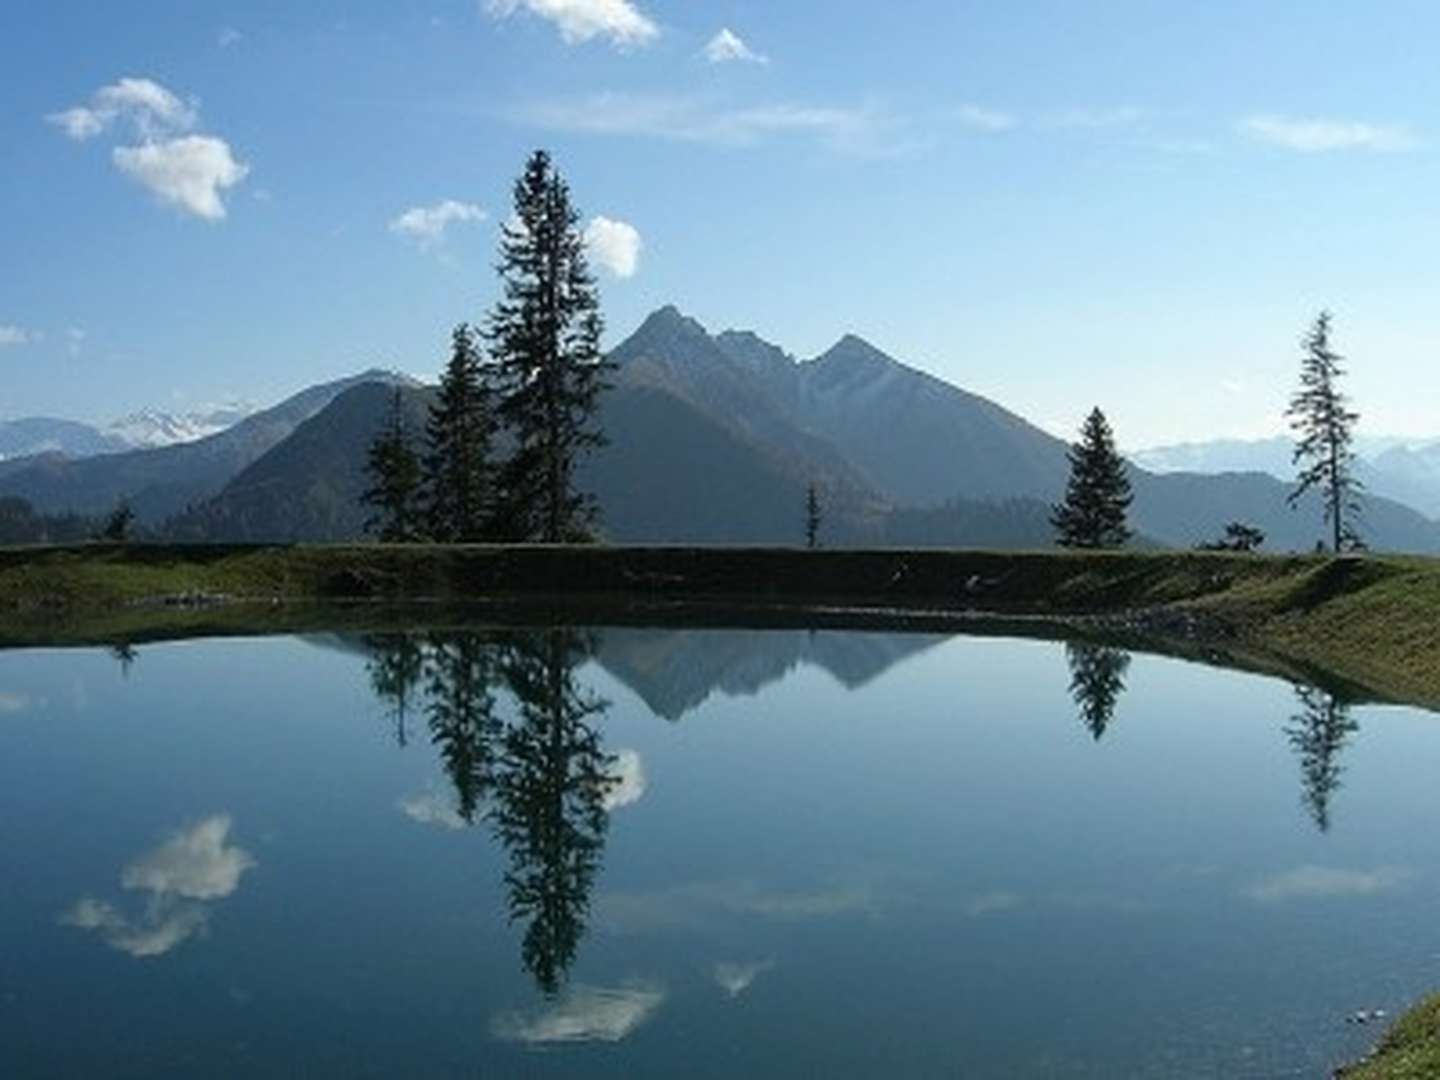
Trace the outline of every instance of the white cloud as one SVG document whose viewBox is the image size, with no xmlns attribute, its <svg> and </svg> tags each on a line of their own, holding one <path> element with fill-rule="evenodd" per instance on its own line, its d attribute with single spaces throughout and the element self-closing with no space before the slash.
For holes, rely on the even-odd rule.
<svg viewBox="0 0 1440 1080">
<path fill-rule="evenodd" d="M 996 133 L 1011 130 L 1018 127 L 1018 118 L 1011 114 L 974 105 L 961 105 L 956 111 L 956 116 L 964 126 L 981 131 Z"/>
<path fill-rule="evenodd" d="M 768 890 L 751 881 L 723 881 L 685 885 L 670 889 L 645 892 L 607 892 L 596 898 L 596 923 L 615 933 L 645 932 L 660 929 L 713 926 L 718 916 L 757 917 L 782 921 L 796 921 L 879 914 L 889 903 L 868 884 L 841 885 L 809 891 L 783 892 Z"/>
<path fill-rule="evenodd" d="M 753 50 L 737 35 L 727 28 L 722 28 L 706 45 L 703 51 L 705 58 L 712 64 L 735 62 L 743 62 L 766 64 L 770 61 L 768 57 Z"/>
<path fill-rule="evenodd" d="M 1370 871 L 1355 871 L 1312 865 L 1305 865 L 1261 879 L 1243 891 L 1247 897 L 1261 903 L 1272 903 L 1295 899 L 1315 899 L 1354 896 L 1368 896 L 1394 891 L 1402 887 L 1414 876 L 1412 871 L 1403 868 L 1385 867 Z"/>
<path fill-rule="evenodd" d="M 31 331 L 17 325 L 9 324 L 0 324 L 0 347 L 18 346 L 28 344 L 35 340 L 37 336 Z"/>
<path fill-rule="evenodd" d="M 533 1044 L 592 1042 L 619 1042 L 641 1025 L 663 1002 L 666 993 L 662 987 L 644 986 L 610 989 L 576 985 L 555 1003 L 537 1010 L 503 1013 L 494 1018 L 490 1027 L 497 1038 Z"/>
<path fill-rule="evenodd" d="M 562 39 L 568 44 L 584 43 L 598 36 L 608 38 L 614 45 L 622 47 L 648 44 L 659 35 L 659 27 L 629 0 L 487 0 L 486 9 L 494 18 L 507 18 L 522 10 L 551 22 L 559 29 Z"/>
<path fill-rule="evenodd" d="M 895 147 L 894 132 L 901 122 L 882 107 L 869 104 L 855 107 L 821 106 L 787 102 L 739 108 L 716 107 L 713 103 L 687 97 L 606 93 L 577 98 L 532 102 L 511 113 L 516 121 L 550 130 L 595 135 L 641 136 L 739 147 L 755 145 L 776 137 L 810 136 L 835 149 L 863 154 L 888 152 Z"/>
<path fill-rule="evenodd" d="M 1074 108 L 1060 111 L 1049 116 L 1047 122 L 1049 126 L 1062 129 L 1083 130 L 1106 130 L 1134 126 L 1142 117 L 1142 111 L 1132 105 L 1106 108 Z"/>
<path fill-rule="evenodd" d="M 79 355 L 88 336 L 84 329 L 76 327 L 70 327 L 65 330 L 66 344 L 67 351 L 70 356 L 75 357 Z"/>
<path fill-rule="evenodd" d="M 1252 138 L 1298 152 L 1309 153 L 1349 150 L 1362 150 L 1374 152 L 1399 152 L 1417 147 L 1421 141 L 1411 132 L 1402 126 L 1314 119 L 1298 119 L 1270 114 L 1258 114 L 1243 119 L 1239 126 L 1241 132 Z"/>
<path fill-rule="evenodd" d="M 28 695 L 12 692 L 0 691 L 0 714 L 8 713 L 15 714 L 26 710 L 30 707 L 31 701 Z M 0 326 L 0 330 L 5 329 Z"/>
<path fill-rule="evenodd" d="M 243 34 L 235 28 L 227 26 L 221 29 L 217 37 L 217 44 L 221 49 L 225 49 L 237 43 L 243 39 Z"/>
<path fill-rule="evenodd" d="M 137 918 L 131 918 L 106 901 L 84 896 L 58 917 L 61 924 L 97 933 L 108 946 L 138 958 L 160 956 L 206 929 L 209 916 L 206 902 L 220 900 L 234 893 L 244 873 L 257 865 L 253 857 L 241 848 L 225 844 L 232 821 L 227 815 L 215 815 L 177 833 L 155 848 L 140 855 L 125 867 L 120 878 L 123 889 L 147 891 L 152 895 Z"/>
<path fill-rule="evenodd" d="M 117 167 L 157 195 L 161 200 L 191 214 L 209 220 L 222 220 L 227 214 L 220 192 L 241 182 L 249 172 L 249 167 L 235 159 L 229 145 L 223 139 L 208 135 L 190 135 L 159 142 L 148 142 L 141 145 L 115 148 L 111 155 Z"/>
<path fill-rule="evenodd" d="M 603 800 L 604 810 L 610 811 L 632 805 L 644 795 L 646 788 L 646 779 L 642 760 L 637 751 L 625 749 L 617 752 L 609 772 L 613 783 L 607 787 Z"/>
<path fill-rule="evenodd" d="M 201 821 L 190 828 L 176 833 L 162 845 L 142 855 L 125 867 L 121 878 L 123 888 L 144 890 L 163 895 L 173 895 L 194 900 L 216 900 L 229 896 L 237 887 L 242 874 L 257 865 L 250 853 L 234 846 L 225 846 L 232 821 L 227 815 L 216 815 Z"/>
<path fill-rule="evenodd" d="M 428 208 L 419 206 L 408 209 L 389 222 L 388 231 L 415 241 L 422 250 L 429 250 L 443 243 L 447 228 L 453 223 L 477 222 L 485 220 L 488 215 L 480 206 L 451 199 L 447 199 Z"/>
<path fill-rule="evenodd" d="M 633 226 L 623 221 L 597 216 L 591 220 L 584 230 L 584 240 L 590 256 L 601 266 L 619 278 L 631 278 L 637 271 L 643 243 L 638 230 Z M 630 754 L 634 756 L 633 751 L 625 751 Z M 639 759 L 635 756 L 637 768 Z M 641 779 L 643 791 L 643 773 Z"/>
<path fill-rule="evenodd" d="M 396 804 L 401 813 L 418 823 L 454 830 L 466 829 L 467 824 L 453 804 L 434 791 L 428 791 L 402 799 Z"/>
<path fill-rule="evenodd" d="M 128 119 L 140 135 L 147 139 L 189 130 L 198 122 L 195 109 L 162 85 L 148 78 L 125 77 L 96 91 L 88 105 L 74 107 L 50 115 L 47 119 L 63 129 L 72 139 L 83 140 L 99 135 L 119 119 Z"/>
<path fill-rule="evenodd" d="M 713 973 L 714 980 L 731 998 L 735 998 L 748 989 L 759 975 L 774 968 L 773 961 L 767 961 L 744 963 L 732 963 L 722 962 L 715 965 Z"/>
</svg>

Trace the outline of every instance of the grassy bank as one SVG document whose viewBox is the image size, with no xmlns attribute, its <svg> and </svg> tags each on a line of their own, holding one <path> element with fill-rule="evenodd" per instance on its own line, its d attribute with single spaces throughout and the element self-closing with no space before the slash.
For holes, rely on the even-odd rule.
<svg viewBox="0 0 1440 1080">
<path fill-rule="evenodd" d="M 1268 654 L 1328 673 L 1380 696 L 1440 707 L 1440 561 L 1420 558 L 1261 557 L 1210 553 L 1015 553 L 924 550 L 804 550 L 775 548 L 616 547 L 84 545 L 0 549 L 0 644 L 148 636 L 208 629 L 289 629 L 303 622 L 356 618 L 318 610 L 316 603 L 373 610 L 395 604 L 523 606 L 532 611 L 628 621 L 702 615 L 813 620 L 836 615 L 939 625 L 979 613 L 1065 621 L 1115 633 L 1141 634 Z"/>
<path fill-rule="evenodd" d="M 1440 1075 L 1440 993 L 1424 1000 L 1398 1019 L 1383 1038 L 1373 1054 L 1363 1062 L 1341 1069 L 1336 1075 L 1347 1080 L 1431 1080 Z"/>
</svg>

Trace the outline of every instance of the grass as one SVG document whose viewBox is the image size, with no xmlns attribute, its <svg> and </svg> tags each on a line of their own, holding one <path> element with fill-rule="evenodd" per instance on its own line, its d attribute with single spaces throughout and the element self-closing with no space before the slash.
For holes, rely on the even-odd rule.
<svg viewBox="0 0 1440 1080">
<path fill-rule="evenodd" d="M 1371 696 L 1440 708 L 1440 560 L 1414 557 L 1249 556 L 1222 553 L 1004 552 L 929 550 L 807 550 L 780 548 L 313 545 L 91 545 L 0 548 L 0 644 L 97 640 L 206 632 L 282 630 L 373 617 L 377 608 L 404 604 L 522 606 L 596 621 L 778 618 L 808 622 L 840 608 L 869 624 L 960 623 L 976 613 L 1058 621 L 1112 634 L 1222 644 L 1232 653 L 1277 658 L 1290 668 L 1324 673 Z M 337 612 L 359 605 L 367 615 Z"/>
<path fill-rule="evenodd" d="M 1431 1080 L 1440 1075 L 1440 993 L 1422 1001 L 1398 1019 L 1381 1040 L 1374 1053 L 1364 1061 L 1340 1069 L 1336 1075 L 1347 1080 Z"/>
</svg>

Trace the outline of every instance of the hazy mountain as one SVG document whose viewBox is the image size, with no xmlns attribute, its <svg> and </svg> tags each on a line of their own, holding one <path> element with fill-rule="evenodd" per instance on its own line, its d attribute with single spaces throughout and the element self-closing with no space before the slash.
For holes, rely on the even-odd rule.
<svg viewBox="0 0 1440 1080">
<path fill-rule="evenodd" d="M 85 457 L 121 451 L 129 445 L 117 434 L 104 432 L 91 425 L 75 421 L 45 417 L 29 417 L 7 421 L 0 421 L 0 461 L 47 454 L 71 457 Z"/>
<path fill-rule="evenodd" d="M 673 721 L 696 708 L 716 692 L 731 696 L 751 696 L 803 666 L 819 667 L 851 690 L 869 682 L 900 661 L 948 639 L 946 635 L 791 631 L 615 629 L 604 630 L 595 656 L 603 667 L 637 694 L 655 714 Z"/>
<path fill-rule="evenodd" d="M 121 497 L 128 499 L 142 523 L 158 522 L 218 492 L 231 478 L 290 435 L 303 421 L 314 415 L 344 390 L 360 382 L 397 378 L 387 373 L 374 371 L 306 389 L 272 408 L 255 413 L 226 430 L 193 442 L 74 460 L 50 456 L 6 462 L 0 468 L 0 494 L 18 495 L 31 503 L 38 512 L 106 513 Z"/>
<path fill-rule="evenodd" d="M 1426 443 L 1394 436 L 1358 436 L 1355 445 L 1358 459 L 1354 473 L 1372 495 L 1401 502 L 1431 517 L 1440 516 L 1440 442 Z M 1259 440 L 1220 440 L 1155 447 L 1130 454 L 1132 462 L 1153 472 L 1165 473 L 1179 471 L 1212 474 L 1227 472 L 1263 472 L 1289 484 L 1294 479 L 1293 439 L 1283 436 Z"/>
<path fill-rule="evenodd" d="M 231 403 L 225 405 L 178 413 L 147 409 L 130 414 L 110 423 L 103 432 L 126 448 L 143 449 L 193 442 L 226 430 L 255 412 L 254 407 L 243 403 Z"/>
</svg>

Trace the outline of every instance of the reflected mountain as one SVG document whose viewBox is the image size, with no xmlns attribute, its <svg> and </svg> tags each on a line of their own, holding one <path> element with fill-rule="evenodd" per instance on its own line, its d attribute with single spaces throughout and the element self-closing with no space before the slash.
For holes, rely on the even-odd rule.
<svg viewBox="0 0 1440 1080">
<path fill-rule="evenodd" d="M 606 754 L 596 725 L 609 705 L 580 685 L 576 671 L 594 652 L 594 637 L 572 629 L 526 632 L 370 635 L 360 640 L 367 650 L 372 688 L 396 722 L 396 740 L 405 745 L 407 715 L 421 697 L 429 732 L 456 795 L 454 813 L 423 796 L 400 803 L 411 819 L 453 827 L 486 822 L 510 859 L 505 877 L 510 919 L 524 924 L 522 961 L 544 994 L 559 994 L 584 935 L 594 883 L 602 860 L 609 810 L 634 802 L 643 792 L 643 767 L 634 751 Z"/>
<path fill-rule="evenodd" d="M 689 630 L 611 628 L 604 631 L 595 656 L 604 668 L 639 696 L 654 713 L 674 722 L 704 703 L 716 690 L 728 696 L 753 695 L 805 665 L 820 667 L 849 690 L 863 686 L 900 661 L 920 653 L 950 638 L 944 634 L 870 633 L 844 631 L 695 629 Z"/>
<path fill-rule="evenodd" d="M 1109 646 L 1079 642 L 1067 642 L 1065 646 L 1066 659 L 1071 673 L 1070 693 L 1078 708 L 1081 721 L 1097 742 L 1101 739 L 1111 722 L 1119 699 L 1125 690 L 1124 677 L 1131 663 L 1131 653 Z"/>
<path fill-rule="evenodd" d="M 1341 787 L 1340 778 L 1343 772 L 1339 757 L 1350 736 L 1359 731 L 1359 725 L 1349 716 L 1349 707 L 1332 694 L 1313 686 L 1296 685 L 1294 689 L 1302 711 L 1292 716 L 1284 732 L 1300 759 L 1302 778 L 1302 804 L 1320 832 L 1327 832 L 1331 824 L 1330 803 L 1335 792 Z"/>
</svg>

